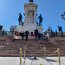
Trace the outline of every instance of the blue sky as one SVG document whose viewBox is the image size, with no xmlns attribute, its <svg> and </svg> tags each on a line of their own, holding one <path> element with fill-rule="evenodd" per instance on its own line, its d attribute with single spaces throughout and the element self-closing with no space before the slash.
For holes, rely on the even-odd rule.
<svg viewBox="0 0 65 65">
<path fill-rule="evenodd" d="M 57 29 L 58 23 L 59 21 L 59 25 L 62 26 L 64 32 L 65 30 L 65 20 L 62 20 L 61 15 L 65 10 L 65 0 L 34 0 L 34 2 L 38 4 L 38 12 L 37 10 L 38 15 L 41 13 L 44 19 L 43 22 L 44 31 L 45 30 L 49 27 L 47 26 L 51 26 L 54 31 Z M 3 25 L 5 30 L 9 30 L 10 26 L 13 25 L 18 25 L 18 14 L 20 11 L 23 15 L 24 11 L 24 3 L 28 3 L 28 0 L 0 0 L 0 25 Z"/>
</svg>

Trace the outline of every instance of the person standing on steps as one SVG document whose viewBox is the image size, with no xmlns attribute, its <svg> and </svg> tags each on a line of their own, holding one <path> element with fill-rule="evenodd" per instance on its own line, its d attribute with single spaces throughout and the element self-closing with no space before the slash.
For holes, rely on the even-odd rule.
<svg viewBox="0 0 65 65">
<path fill-rule="evenodd" d="M 27 29 L 25 32 L 25 38 L 27 42 L 28 40 L 29 31 Z"/>
<path fill-rule="evenodd" d="M 22 38 L 23 41 L 24 39 L 24 32 L 23 30 L 20 34 L 20 35 Z"/>
<path fill-rule="evenodd" d="M 38 39 L 38 29 L 36 28 L 34 32 L 35 36 L 35 41 L 39 40 Z"/>
</svg>

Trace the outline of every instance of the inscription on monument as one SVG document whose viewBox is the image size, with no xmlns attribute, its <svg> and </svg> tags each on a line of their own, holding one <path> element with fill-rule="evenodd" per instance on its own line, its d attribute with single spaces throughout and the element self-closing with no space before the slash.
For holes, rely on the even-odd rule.
<svg viewBox="0 0 65 65">
<path fill-rule="evenodd" d="M 34 21 L 34 11 L 33 10 L 29 10 L 28 13 L 27 17 L 28 15 L 28 21 L 33 23 Z"/>
</svg>

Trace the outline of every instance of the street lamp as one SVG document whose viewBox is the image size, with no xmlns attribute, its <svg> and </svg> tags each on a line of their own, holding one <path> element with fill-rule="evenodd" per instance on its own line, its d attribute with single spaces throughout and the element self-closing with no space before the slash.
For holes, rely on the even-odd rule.
<svg viewBox="0 0 65 65">
<path fill-rule="evenodd" d="M 62 28 L 63 27 L 59 26 L 59 21 L 58 24 L 59 36 L 63 36 L 63 33 Z M 62 14 L 61 15 L 62 19 L 65 20 L 65 12 Z"/>
<path fill-rule="evenodd" d="M 65 12 L 62 14 L 61 15 L 62 19 L 65 20 Z"/>
</svg>

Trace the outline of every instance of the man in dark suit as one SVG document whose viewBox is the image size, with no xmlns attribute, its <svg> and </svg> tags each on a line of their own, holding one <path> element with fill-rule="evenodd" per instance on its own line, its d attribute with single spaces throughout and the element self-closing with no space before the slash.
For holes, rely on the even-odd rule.
<svg viewBox="0 0 65 65">
<path fill-rule="evenodd" d="M 22 35 L 22 40 L 24 40 L 24 32 L 23 30 L 20 34 L 21 37 Z"/>
<path fill-rule="evenodd" d="M 26 41 L 28 41 L 28 39 L 29 31 L 27 30 L 26 29 L 25 34 Z"/>
<path fill-rule="evenodd" d="M 35 39 L 37 42 L 38 38 L 38 29 L 36 28 L 34 32 L 35 36 Z"/>
</svg>

